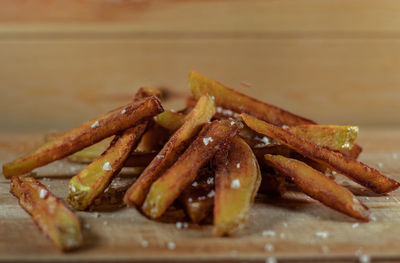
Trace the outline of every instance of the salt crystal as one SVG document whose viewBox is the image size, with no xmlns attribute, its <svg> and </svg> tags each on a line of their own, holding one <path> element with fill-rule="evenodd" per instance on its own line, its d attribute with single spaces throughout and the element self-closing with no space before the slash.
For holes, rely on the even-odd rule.
<svg viewBox="0 0 400 263">
<path fill-rule="evenodd" d="M 123 109 L 121 112 L 122 115 L 126 113 L 126 109 Z"/>
<path fill-rule="evenodd" d="M 106 221 L 103 222 L 104 225 L 108 225 L 108 222 Z"/>
<path fill-rule="evenodd" d="M 264 250 L 270 252 L 274 251 L 274 245 L 270 244 L 267 244 L 264 246 Z"/>
<path fill-rule="evenodd" d="M 72 192 L 76 192 L 76 190 L 75 186 L 71 184 L 70 187 Z"/>
<path fill-rule="evenodd" d="M 176 228 L 178 229 L 182 229 L 183 224 L 181 223 L 183 222 L 176 222 Z"/>
<path fill-rule="evenodd" d="M 213 138 L 211 137 L 207 137 L 209 138 L 203 138 L 203 142 L 205 146 L 206 144 L 206 147 L 209 143 L 210 142 L 214 141 L 213 140 Z"/>
<path fill-rule="evenodd" d="M 189 225 L 187 222 L 184 222 L 183 224 L 183 228 L 187 229 Z"/>
<path fill-rule="evenodd" d="M 215 101 L 215 97 L 213 96 L 211 96 L 211 98 L 214 102 Z"/>
<path fill-rule="evenodd" d="M 141 245 L 144 249 L 145 248 L 148 247 L 149 243 L 148 241 L 144 240 L 142 240 Z"/>
<path fill-rule="evenodd" d="M 105 162 L 102 169 L 105 171 L 109 171 L 113 169 L 112 168 L 110 164 L 110 162 Z"/>
<path fill-rule="evenodd" d="M 90 229 L 90 227 L 91 227 L 89 223 L 85 223 L 84 226 L 85 229 Z"/>
<path fill-rule="evenodd" d="M 99 122 L 97 119 L 93 124 L 92 122 L 91 128 L 94 128 L 99 126 Z"/>
<path fill-rule="evenodd" d="M 284 125 L 280 126 L 284 129 L 286 129 L 290 127 L 287 125 Z"/>
<path fill-rule="evenodd" d="M 359 258 L 359 262 L 362 263 L 368 263 L 370 262 L 370 258 L 369 255 L 365 254 L 361 255 Z"/>
<path fill-rule="evenodd" d="M 192 197 L 188 198 L 188 202 L 192 202 L 194 200 L 191 198 Z"/>
<path fill-rule="evenodd" d="M 315 234 L 317 237 L 324 238 L 324 239 L 328 237 L 329 235 L 329 233 L 325 231 L 319 231 L 321 232 L 316 232 Z"/>
<path fill-rule="evenodd" d="M 376 221 L 377 220 L 375 216 L 372 214 L 371 214 L 369 218 L 371 221 Z"/>
<path fill-rule="evenodd" d="M 207 198 L 204 196 L 199 196 L 201 197 L 196 198 L 201 201 L 201 200 L 205 200 Z"/>
<path fill-rule="evenodd" d="M 161 159 L 165 157 L 164 155 L 156 155 L 157 160 L 158 159 Z"/>
<path fill-rule="evenodd" d="M 284 234 L 286 233 L 280 233 L 280 238 L 283 239 L 284 239 L 286 235 Z"/>
<path fill-rule="evenodd" d="M 358 227 L 359 225 L 359 223 L 355 223 L 351 225 L 353 226 L 352 227 L 353 229 Z"/>
<path fill-rule="evenodd" d="M 379 168 L 382 168 L 383 167 L 383 163 L 382 162 L 378 162 L 378 164 L 377 164 Z"/>
<path fill-rule="evenodd" d="M 214 182 L 214 178 L 213 177 L 209 177 L 207 180 L 207 184 L 213 184 Z"/>
<path fill-rule="evenodd" d="M 176 248 L 176 244 L 174 242 L 170 241 L 170 243 L 169 241 L 167 245 L 169 250 L 174 250 Z"/>
<path fill-rule="evenodd" d="M 266 263 L 277 263 L 277 262 L 276 258 L 272 257 L 270 257 L 266 259 L 265 262 Z"/>
<path fill-rule="evenodd" d="M 282 223 L 284 228 L 287 228 L 288 226 L 289 225 L 285 222 Z"/>
<path fill-rule="evenodd" d="M 194 187 L 197 187 L 198 185 L 198 183 L 196 181 L 192 183 L 193 188 Z"/>
<path fill-rule="evenodd" d="M 393 159 L 398 159 L 398 154 L 397 153 L 393 153 L 392 156 Z"/>
<path fill-rule="evenodd" d="M 240 188 L 240 180 L 238 179 L 234 179 L 231 184 L 231 188 L 236 189 Z"/>
<path fill-rule="evenodd" d="M 335 171 L 330 172 L 333 174 L 331 175 L 337 175 L 337 172 Z"/>
<path fill-rule="evenodd" d="M 41 189 L 39 195 L 40 198 L 43 199 L 45 198 L 47 194 L 47 190 L 43 189 Z"/>
<path fill-rule="evenodd" d="M 236 166 L 236 168 L 240 168 L 240 163 L 237 163 Z"/>
<path fill-rule="evenodd" d="M 236 123 L 233 121 L 231 121 L 230 124 L 232 126 Z"/>
<path fill-rule="evenodd" d="M 199 208 L 200 204 L 198 203 L 193 203 L 190 205 L 194 208 Z"/>
<path fill-rule="evenodd" d="M 273 231 L 269 230 L 265 230 L 262 232 L 262 236 L 269 236 L 273 237 L 277 234 Z"/>
<path fill-rule="evenodd" d="M 212 198 L 214 195 L 215 197 L 215 192 L 216 191 L 212 190 L 207 194 L 207 197 Z"/>
</svg>

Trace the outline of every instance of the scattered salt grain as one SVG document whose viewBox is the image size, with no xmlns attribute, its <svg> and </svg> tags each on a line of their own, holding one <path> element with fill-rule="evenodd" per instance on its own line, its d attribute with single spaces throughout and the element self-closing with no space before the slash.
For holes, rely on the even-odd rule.
<svg viewBox="0 0 400 263">
<path fill-rule="evenodd" d="M 188 198 L 188 202 L 192 202 L 194 200 L 192 198 Z"/>
<path fill-rule="evenodd" d="M 243 86 L 247 88 L 249 88 L 253 85 L 252 84 L 246 81 L 242 81 L 241 84 Z"/>
<path fill-rule="evenodd" d="M 230 124 L 232 126 L 236 123 L 233 121 L 231 121 Z"/>
<path fill-rule="evenodd" d="M 123 109 L 121 112 L 122 115 L 126 113 L 126 109 Z"/>
<path fill-rule="evenodd" d="M 197 183 L 196 181 L 192 183 L 192 185 L 193 187 L 197 187 L 198 185 L 198 181 Z"/>
<path fill-rule="evenodd" d="M 213 177 L 209 177 L 207 180 L 207 184 L 213 184 L 214 182 L 214 178 Z"/>
<path fill-rule="evenodd" d="M 364 254 L 359 257 L 359 262 L 362 263 L 369 263 L 370 261 L 370 256 L 366 254 Z"/>
<path fill-rule="evenodd" d="M 71 185 L 71 190 L 72 192 L 76 192 L 76 190 L 75 186 L 71 184 L 70 187 Z"/>
<path fill-rule="evenodd" d="M 280 126 L 284 129 L 286 129 L 290 127 L 287 125 L 284 125 Z"/>
<path fill-rule="evenodd" d="M 89 223 L 85 223 L 84 226 L 85 229 L 90 229 L 90 227 L 91 227 Z"/>
<path fill-rule="evenodd" d="M 201 201 L 201 200 L 205 200 L 207 198 L 204 196 L 199 196 L 201 197 L 196 198 Z"/>
<path fill-rule="evenodd" d="M 104 225 L 108 225 L 108 221 L 104 221 L 103 223 Z"/>
<path fill-rule="evenodd" d="M 181 222 L 176 222 L 176 228 L 178 229 L 182 229 L 183 223 Z"/>
<path fill-rule="evenodd" d="M 266 259 L 265 262 L 266 263 L 277 263 L 277 262 L 276 258 L 272 257 L 270 257 Z"/>
<path fill-rule="evenodd" d="M 284 239 L 286 235 L 284 234 L 286 233 L 280 233 L 280 238 L 283 239 Z"/>
<path fill-rule="evenodd" d="M 377 219 L 372 213 L 369 218 L 371 221 L 376 221 Z"/>
<path fill-rule="evenodd" d="M 208 198 L 211 198 L 215 196 L 215 191 L 213 190 L 211 190 L 207 195 Z"/>
<path fill-rule="evenodd" d="M 392 156 L 393 159 L 398 159 L 398 154 L 397 153 L 393 153 Z"/>
<path fill-rule="evenodd" d="M 269 230 L 265 230 L 262 232 L 262 236 L 268 236 L 273 237 L 277 234 L 273 231 Z"/>
<path fill-rule="evenodd" d="M 170 241 L 170 243 L 169 241 L 167 245 L 169 250 L 174 250 L 176 248 L 176 244 L 174 242 Z"/>
<path fill-rule="evenodd" d="M 288 226 L 289 225 L 285 222 L 282 223 L 284 228 L 287 228 Z"/>
<path fill-rule="evenodd" d="M 183 223 L 183 228 L 187 229 L 189 226 L 190 225 L 186 222 Z"/>
<path fill-rule="evenodd" d="M 236 166 L 236 168 L 240 168 L 240 163 L 237 163 Z"/>
<path fill-rule="evenodd" d="M 145 248 L 148 247 L 149 243 L 148 241 L 144 240 L 142 240 L 141 245 L 144 249 Z"/>
<path fill-rule="evenodd" d="M 379 168 L 382 168 L 383 167 L 383 163 L 382 162 L 378 162 L 378 164 L 377 164 Z"/>
<path fill-rule="evenodd" d="M 213 138 L 211 137 L 206 137 L 208 138 L 203 138 L 203 142 L 205 146 L 206 144 L 206 147 L 209 143 L 210 142 L 214 141 L 213 140 Z"/>
<path fill-rule="evenodd" d="M 274 245 L 270 244 L 266 244 L 264 247 L 264 250 L 268 252 L 270 252 L 274 251 Z"/>
<path fill-rule="evenodd" d="M 319 231 L 321 232 L 316 232 L 315 234 L 317 237 L 324 238 L 324 239 L 328 237 L 329 235 L 329 233 L 325 231 Z"/>
<path fill-rule="evenodd" d="M 112 168 L 110 164 L 110 162 L 105 162 L 102 169 L 105 171 L 109 171 L 113 169 Z"/>
<path fill-rule="evenodd" d="M 231 184 L 231 188 L 236 189 L 240 188 L 240 180 L 238 179 L 234 179 Z"/>
<path fill-rule="evenodd" d="M 158 159 L 161 159 L 165 157 L 164 155 L 156 155 L 157 160 Z"/>
<path fill-rule="evenodd" d="M 99 126 L 99 122 L 97 119 L 93 124 L 92 122 L 91 128 L 94 128 Z"/>
<path fill-rule="evenodd" d="M 358 227 L 359 225 L 359 223 L 355 223 L 353 224 L 352 225 L 353 230 L 354 229 Z"/>
<path fill-rule="evenodd" d="M 47 194 L 47 190 L 43 189 L 41 189 L 39 195 L 40 198 L 43 199 L 45 198 Z"/>
</svg>

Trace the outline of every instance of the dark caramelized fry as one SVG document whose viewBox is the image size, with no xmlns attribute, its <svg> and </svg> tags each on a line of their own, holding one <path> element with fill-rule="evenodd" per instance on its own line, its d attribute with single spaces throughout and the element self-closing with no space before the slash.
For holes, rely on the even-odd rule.
<svg viewBox="0 0 400 263">
<path fill-rule="evenodd" d="M 196 72 L 192 71 L 189 75 L 189 83 L 194 98 L 198 99 L 201 95 L 208 94 L 215 97 L 216 105 L 239 113 L 244 112 L 251 114 L 261 119 L 277 125 L 290 125 L 288 126 L 303 124 L 314 124 L 314 122 L 305 118 L 296 115 L 272 105 L 262 102 L 223 85 L 215 80 L 206 77 Z"/>
<path fill-rule="evenodd" d="M 267 123 L 247 114 L 241 114 L 241 117 L 248 126 L 257 132 L 265 135 L 278 141 L 305 156 L 329 166 L 329 167 L 377 193 L 382 194 L 390 192 L 398 188 L 399 187 L 399 183 L 392 179 L 385 176 L 375 169 L 353 159 L 347 157 L 337 152 L 334 152 L 299 137 L 279 127 Z"/>
<path fill-rule="evenodd" d="M 8 163 L 3 166 L 3 174 L 6 178 L 27 173 L 38 167 L 42 166 L 54 161 L 65 157 L 116 133 L 130 127 L 142 120 L 150 118 L 158 114 L 163 111 L 162 107 L 159 100 L 153 96 L 140 101 L 128 104 L 107 113 L 97 118 L 87 122 L 73 129 L 61 136 L 45 144 L 34 152 L 12 162 Z"/>
<path fill-rule="evenodd" d="M 60 250 L 65 251 L 76 248 L 82 245 L 83 239 L 79 220 L 72 211 L 67 208 L 62 202 L 43 185 L 38 181 L 31 177 L 24 178 L 15 176 L 12 180 L 10 188 L 10 192 L 19 199 L 20 206 L 30 214 L 33 220 L 47 237 L 48 236 L 52 241 Z"/>
<path fill-rule="evenodd" d="M 237 136 L 232 139 L 228 148 L 224 151 L 219 151 L 214 158 L 215 168 L 215 177 L 216 183 L 215 190 L 214 213 L 214 225 L 217 236 L 231 235 L 235 233 L 245 226 L 249 215 L 249 211 L 261 182 L 261 175 L 257 160 L 249 147 L 244 140 Z"/>
<path fill-rule="evenodd" d="M 210 96 L 207 95 L 200 98 L 194 109 L 190 113 L 187 117 L 184 123 L 169 140 L 158 154 L 142 173 L 136 182 L 128 190 L 124 198 L 125 203 L 130 206 L 141 206 L 153 182 L 159 178 L 179 157 L 188 145 L 193 137 L 199 132 L 204 123 L 206 123 L 211 119 L 215 112 L 214 102 Z"/>
<path fill-rule="evenodd" d="M 328 206 L 335 210 L 339 211 L 350 216 L 363 221 L 369 221 L 369 213 L 366 207 L 348 190 L 314 169 L 299 161 L 281 156 L 277 155 L 272 155 L 266 154 L 265 158 L 279 173 L 291 179 L 304 193 Z"/>
<path fill-rule="evenodd" d="M 110 183 L 113 177 L 118 174 L 120 170 L 123 166 L 126 159 L 135 147 L 146 128 L 147 122 L 145 122 L 124 131 L 121 135 L 116 137 L 107 150 L 98 158 L 70 180 L 69 185 L 69 194 L 67 198 L 68 202 L 77 210 L 84 210 L 91 205 L 96 198 L 101 195 Z"/>
<path fill-rule="evenodd" d="M 214 121 L 204 127 L 202 131 L 188 148 L 170 168 L 156 181 L 152 184 L 149 192 L 143 204 L 142 209 L 145 214 L 151 218 L 159 218 L 166 210 L 182 192 L 185 188 L 195 180 L 198 170 L 213 157 L 215 153 L 229 141 L 232 137 L 236 135 L 241 127 L 241 123 L 226 120 L 224 121 Z"/>
</svg>

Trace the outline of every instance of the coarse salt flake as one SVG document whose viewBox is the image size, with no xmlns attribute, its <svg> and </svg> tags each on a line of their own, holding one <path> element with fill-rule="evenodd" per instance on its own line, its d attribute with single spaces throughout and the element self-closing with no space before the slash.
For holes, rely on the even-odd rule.
<svg viewBox="0 0 400 263">
<path fill-rule="evenodd" d="M 236 166 L 236 168 L 240 168 L 240 163 L 237 163 Z"/>
<path fill-rule="evenodd" d="M 214 178 L 213 177 L 209 177 L 208 179 L 207 177 L 207 184 L 213 184 L 214 182 Z"/>
<path fill-rule="evenodd" d="M 323 238 L 327 238 L 329 235 L 329 233 L 325 231 L 318 231 L 320 232 L 316 232 L 315 235 L 318 237 Z"/>
<path fill-rule="evenodd" d="M 105 162 L 102 169 L 105 171 L 109 171 L 113 169 L 112 168 L 110 164 L 110 162 Z"/>
<path fill-rule="evenodd" d="M 213 190 L 211 190 L 207 195 L 208 198 L 213 198 L 211 197 L 215 196 L 215 191 Z"/>
<path fill-rule="evenodd" d="M 121 110 L 121 113 L 122 115 L 126 113 L 126 109 L 122 109 L 124 110 Z"/>
<path fill-rule="evenodd" d="M 358 227 L 359 225 L 359 223 L 355 223 L 351 225 L 353 226 L 352 227 L 353 229 Z"/>
<path fill-rule="evenodd" d="M 274 245 L 270 244 L 267 244 L 264 246 L 264 250 L 270 252 L 274 251 Z"/>
<path fill-rule="evenodd" d="M 277 234 L 273 231 L 271 230 L 265 230 L 262 232 L 262 236 L 269 236 L 273 237 Z"/>
<path fill-rule="evenodd" d="M 45 198 L 47 194 L 47 190 L 43 189 L 41 189 L 39 195 L 40 198 L 43 199 Z"/>
<path fill-rule="evenodd" d="M 370 262 L 370 258 L 369 255 L 365 254 L 361 255 L 359 258 L 359 262 L 362 263 L 368 263 Z"/>
<path fill-rule="evenodd" d="M 272 257 L 270 257 L 266 259 L 265 262 L 266 263 L 277 263 L 277 262 L 276 258 Z"/>
<path fill-rule="evenodd" d="M 97 119 L 96 121 L 92 123 L 91 128 L 94 128 L 99 126 L 99 122 Z"/>
<path fill-rule="evenodd" d="M 169 250 L 174 250 L 176 248 L 176 244 L 174 242 L 170 241 L 170 243 L 169 241 L 167 245 Z"/>
<path fill-rule="evenodd" d="M 198 181 L 197 183 L 196 181 L 192 183 L 192 185 L 193 187 L 197 187 L 198 185 Z"/>
<path fill-rule="evenodd" d="M 181 223 L 183 222 L 176 222 L 176 228 L 178 229 L 182 229 L 183 224 Z"/>
<path fill-rule="evenodd" d="M 231 188 L 236 189 L 240 188 L 240 180 L 238 179 L 234 179 L 231 184 Z"/>
<path fill-rule="evenodd" d="M 143 248 L 144 248 L 148 247 L 149 243 L 147 240 L 142 240 L 141 245 Z"/>
<path fill-rule="evenodd" d="M 157 160 L 158 159 L 161 159 L 165 157 L 164 155 L 156 155 Z"/>
<path fill-rule="evenodd" d="M 203 138 L 203 142 L 205 146 L 206 144 L 206 147 L 209 143 L 210 142 L 214 141 L 213 140 L 213 138 L 211 137 L 206 137 L 208 138 Z"/>
</svg>

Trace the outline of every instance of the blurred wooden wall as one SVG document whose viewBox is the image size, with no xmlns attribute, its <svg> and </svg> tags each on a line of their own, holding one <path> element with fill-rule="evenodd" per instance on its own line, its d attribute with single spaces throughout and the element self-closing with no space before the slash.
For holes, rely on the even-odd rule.
<svg viewBox="0 0 400 263">
<path fill-rule="evenodd" d="M 400 126 L 400 1 L 392 0 L 373 1 L 367 0 L 306 0 L 302 1 L 284 0 L 254 1 L 242 0 L 231 1 L 171 0 L 155 1 L 151 0 L 131 1 L 104 0 L 92 1 L 53 0 L 37 1 L 3 0 L 0 4 L 0 131 L 42 131 L 52 129 L 66 129 L 117 105 L 127 103 L 136 89 L 141 86 L 161 86 L 179 93 L 187 93 L 187 75 L 190 70 L 196 70 L 251 95 L 322 123 L 355 124 L 362 126 Z M 252 87 L 247 89 L 240 86 L 242 80 L 251 83 Z"/>
</svg>

